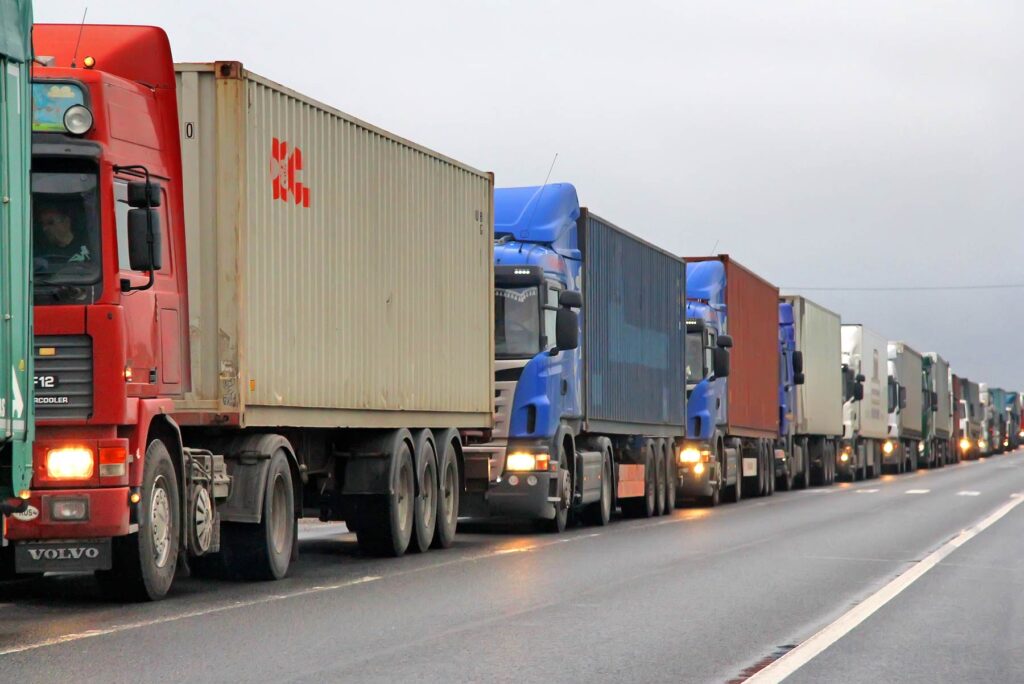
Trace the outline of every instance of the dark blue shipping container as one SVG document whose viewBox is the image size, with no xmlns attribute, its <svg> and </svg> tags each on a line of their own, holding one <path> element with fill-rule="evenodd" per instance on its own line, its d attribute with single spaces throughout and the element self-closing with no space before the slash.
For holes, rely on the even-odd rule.
<svg viewBox="0 0 1024 684">
<path fill-rule="evenodd" d="M 685 420 L 685 264 L 682 260 L 630 234 L 583 209 L 578 222 L 583 254 L 582 286 L 584 305 L 582 312 L 585 416 L 587 430 L 593 432 L 663 436 L 683 435 Z"/>
</svg>

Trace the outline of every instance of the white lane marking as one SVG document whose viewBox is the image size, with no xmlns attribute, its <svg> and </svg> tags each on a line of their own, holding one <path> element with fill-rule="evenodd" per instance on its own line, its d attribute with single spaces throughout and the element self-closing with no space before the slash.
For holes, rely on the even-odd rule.
<svg viewBox="0 0 1024 684">
<path fill-rule="evenodd" d="M 965 490 L 957 493 L 958 496 L 979 496 L 981 492 L 972 490 Z"/>
<path fill-rule="evenodd" d="M 234 602 L 218 606 L 152 619 L 117 625 L 112 627 L 68 634 L 40 641 L 0 650 L 0 656 L 4 656 L 85 639 L 194 618 L 257 605 L 267 604 L 287 599 L 313 594 L 335 591 L 380 580 L 381 576 L 366 576 L 354 580 L 328 585 L 320 585 L 292 592 L 261 597 L 256 599 Z"/>
<path fill-rule="evenodd" d="M 905 492 L 907 494 L 926 494 L 930 492 L 930 489 L 910 489 Z"/>
<path fill-rule="evenodd" d="M 879 492 L 880 490 L 876 488 L 871 488 L 867 489 L 858 489 L 853 491 L 859 494 L 870 494 Z"/>
<path fill-rule="evenodd" d="M 1024 501 L 1022 495 L 1018 493 L 978 523 L 967 529 L 925 557 L 829 625 L 825 627 L 804 642 L 746 680 L 747 684 L 776 683 L 782 681 L 835 643 L 859 625 L 957 549 L 1005 516 Z"/>
</svg>

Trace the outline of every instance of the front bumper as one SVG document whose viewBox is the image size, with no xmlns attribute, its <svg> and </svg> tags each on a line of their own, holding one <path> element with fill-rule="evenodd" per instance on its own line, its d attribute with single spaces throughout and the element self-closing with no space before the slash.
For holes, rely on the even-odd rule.
<svg viewBox="0 0 1024 684">
<path fill-rule="evenodd" d="M 85 489 L 31 490 L 25 510 L 6 518 L 5 538 L 11 541 L 89 539 L 123 536 L 130 533 L 130 487 L 118 487 Z M 52 516 L 52 507 L 55 503 L 70 499 L 87 501 L 87 519 L 72 521 L 55 520 Z"/>
<path fill-rule="evenodd" d="M 553 519 L 556 514 L 556 506 L 560 499 L 558 472 L 523 472 L 504 474 L 489 486 L 487 494 L 488 509 L 491 516 L 533 519 Z"/>
<path fill-rule="evenodd" d="M 675 484 L 679 493 L 685 497 L 705 497 L 713 495 L 714 487 L 711 464 L 707 463 L 702 464 L 704 468 L 702 473 L 696 474 L 693 467 L 698 464 L 687 463 L 678 466 L 678 476 Z"/>
</svg>

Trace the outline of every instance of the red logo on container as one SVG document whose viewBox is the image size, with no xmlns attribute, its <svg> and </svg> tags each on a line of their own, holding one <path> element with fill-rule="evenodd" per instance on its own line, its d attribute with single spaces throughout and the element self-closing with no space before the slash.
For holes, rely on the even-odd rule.
<svg viewBox="0 0 1024 684">
<path fill-rule="evenodd" d="M 301 148 L 293 147 L 289 153 L 287 142 L 282 141 L 275 137 L 272 141 L 272 159 L 271 164 L 273 177 L 272 181 L 273 199 L 287 202 L 292 201 L 305 207 L 310 207 L 310 192 L 308 187 L 296 179 L 297 172 L 303 170 Z"/>
</svg>

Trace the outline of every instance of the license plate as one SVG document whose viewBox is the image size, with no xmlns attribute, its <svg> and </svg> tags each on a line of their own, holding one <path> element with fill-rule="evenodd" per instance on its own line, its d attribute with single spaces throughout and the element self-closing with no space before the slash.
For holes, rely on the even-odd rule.
<svg viewBox="0 0 1024 684">
<path fill-rule="evenodd" d="M 743 458 L 742 468 L 744 477 L 756 476 L 758 472 L 758 467 L 757 458 Z"/>
<path fill-rule="evenodd" d="M 15 572 L 33 573 L 70 571 L 90 571 L 111 569 L 111 539 L 95 539 L 93 540 L 75 540 L 51 542 L 29 542 L 17 544 L 15 548 Z"/>
</svg>

